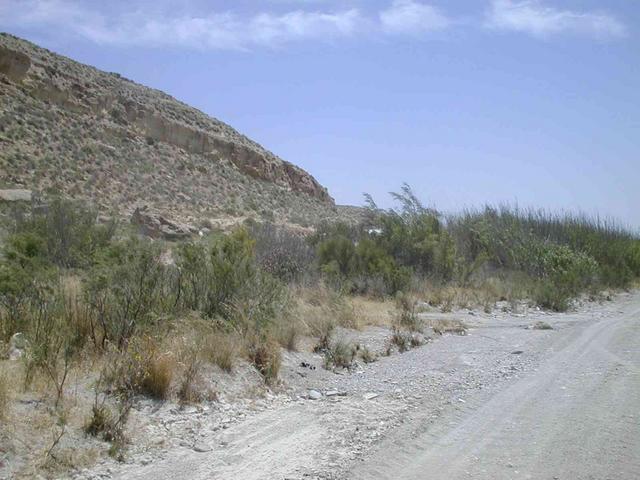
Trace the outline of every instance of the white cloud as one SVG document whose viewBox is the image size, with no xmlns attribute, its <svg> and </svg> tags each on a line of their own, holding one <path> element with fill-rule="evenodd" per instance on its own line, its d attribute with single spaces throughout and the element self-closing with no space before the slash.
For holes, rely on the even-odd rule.
<svg viewBox="0 0 640 480">
<path fill-rule="evenodd" d="M 394 0 L 389 8 L 381 12 L 379 16 L 382 28 L 385 32 L 395 34 L 403 34 L 418 35 L 427 32 L 445 29 L 450 26 L 451 21 L 435 7 L 430 5 L 417 2 L 410 0 Z"/>
<path fill-rule="evenodd" d="M 356 32 L 363 20 L 357 8 L 329 13 L 297 10 L 278 15 L 270 13 L 259 13 L 246 17 L 229 12 L 211 12 L 206 15 L 173 17 L 144 14 L 140 12 L 115 15 L 110 17 L 87 9 L 79 3 L 68 0 L 28 0 L 10 3 L 12 8 L 0 8 L 0 24 L 24 27 L 58 28 L 60 32 L 72 33 L 101 44 L 130 45 L 157 47 L 173 46 L 200 49 L 248 49 L 258 46 L 274 47 L 291 41 L 308 39 L 329 40 L 349 36 Z"/>
<path fill-rule="evenodd" d="M 517 1 L 507 0 L 492 0 L 491 7 L 488 11 L 485 26 L 492 29 L 522 32 L 537 37 L 543 38 L 559 34 L 574 34 L 590 36 L 601 38 L 622 37 L 626 35 L 626 26 L 610 14 L 602 12 L 578 12 L 545 6 L 536 0 Z"/>
<path fill-rule="evenodd" d="M 468 21 L 453 20 L 435 6 L 415 0 L 390 0 L 386 8 L 365 13 L 357 8 L 347 8 L 337 0 L 271 0 L 259 3 L 264 10 L 251 13 L 238 13 L 238 11 L 202 10 L 204 3 L 200 3 L 200 11 L 188 10 L 190 3 L 183 4 L 179 14 L 170 13 L 176 5 L 168 0 L 130 0 L 131 5 L 109 4 L 101 9 L 89 7 L 89 3 L 82 0 L 0 0 L 0 27 L 37 30 L 39 34 L 70 35 L 102 44 L 164 48 L 169 47 L 210 50 L 218 49 L 237 50 L 249 50 L 260 47 L 274 47 L 307 40 L 328 41 L 371 35 L 405 35 L 420 37 L 458 25 L 469 25 Z M 524 32 L 534 36 L 543 38 L 562 33 L 570 33 L 604 38 L 621 37 L 626 34 L 626 27 L 614 17 L 602 12 L 577 12 L 544 6 L 537 0 L 487 0 L 491 2 L 484 19 L 486 29 Z M 273 12 L 264 5 L 276 2 L 282 5 L 295 1 L 298 5 L 292 11 L 280 6 Z M 476 19 L 473 23 L 480 23 L 483 19 Z"/>
</svg>

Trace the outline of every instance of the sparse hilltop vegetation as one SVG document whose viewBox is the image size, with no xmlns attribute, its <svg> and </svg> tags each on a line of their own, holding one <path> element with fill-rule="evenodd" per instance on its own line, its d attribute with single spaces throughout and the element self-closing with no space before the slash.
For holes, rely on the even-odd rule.
<svg viewBox="0 0 640 480">
<path fill-rule="evenodd" d="M 2 188 L 21 188 L 37 193 L 59 193 L 78 199 L 88 200 L 103 213 L 130 216 L 137 207 L 146 206 L 171 221 L 185 223 L 195 228 L 207 228 L 213 223 L 232 224 L 249 217 L 308 226 L 322 219 L 350 215 L 350 209 L 340 209 L 322 186 L 304 170 L 279 158 L 225 124 L 161 92 L 137 84 L 114 73 L 106 73 L 53 53 L 3 32 L 0 36 L 0 167 Z"/>
<path fill-rule="evenodd" d="M 438 313 L 474 309 L 490 314 L 497 308 L 513 312 L 530 307 L 563 312 L 580 299 L 603 300 L 609 291 L 630 288 L 640 276 L 640 238 L 623 227 L 588 217 L 492 206 L 450 215 L 423 206 L 407 184 L 392 195 L 397 207 L 383 210 L 367 195 L 364 209 L 337 208 L 325 189 L 306 172 L 282 160 L 225 125 L 161 93 L 65 59 L 9 35 L 0 35 L 0 171 L 5 187 L 38 193 L 2 201 L 3 234 L 0 261 L 0 466 L 8 469 L 9 477 L 58 476 L 90 466 L 107 455 L 124 462 L 134 446 L 131 417 L 139 427 L 147 405 L 202 406 L 221 405 L 223 400 L 289 392 L 280 371 L 288 360 L 310 371 L 316 368 L 307 358 L 320 358 L 326 372 L 348 373 L 358 364 L 367 364 L 427 344 L 431 335 L 466 332 L 466 324 L 458 319 L 425 317 L 424 312 Z M 141 204 L 196 229 L 176 243 L 130 227 L 129 215 Z M 353 339 L 364 327 L 373 325 L 381 329 L 383 340 L 375 347 Z M 534 329 L 552 328 L 540 321 Z"/>
</svg>

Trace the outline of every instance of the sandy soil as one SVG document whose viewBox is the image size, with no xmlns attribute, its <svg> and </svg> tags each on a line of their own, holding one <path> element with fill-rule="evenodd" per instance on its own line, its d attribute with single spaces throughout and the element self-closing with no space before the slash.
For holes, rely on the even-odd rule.
<svg viewBox="0 0 640 480">
<path fill-rule="evenodd" d="M 91 471 L 78 472 L 73 478 L 163 479 L 316 479 L 415 479 L 419 478 L 466 479 L 538 478 L 559 479 L 640 479 L 640 377 L 640 327 L 640 293 L 620 294 L 614 302 L 581 305 L 577 312 L 551 315 L 543 312 L 485 314 L 458 312 L 447 316 L 461 318 L 471 327 L 467 335 L 445 335 L 424 346 L 358 366 L 354 371 L 333 373 L 322 369 L 320 356 L 306 353 L 287 354 L 283 376 L 285 391 L 242 405 L 215 407 L 211 411 L 173 412 L 176 422 L 165 424 L 165 432 L 152 429 L 144 434 L 173 439 L 144 455 L 134 455 L 125 465 L 108 461 Z M 380 346 L 388 332 L 379 326 L 356 334 L 358 341 Z M 547 321 L 554 330 L 527 329 L 538 320 Z M 180 440 L 180 425 L 189 424 L 189 440 Z M 311 388 L 323 394 L 317 401 L 308 397 Z M 304 361 L 317 368 L 302 367 Z"/>
</svg>

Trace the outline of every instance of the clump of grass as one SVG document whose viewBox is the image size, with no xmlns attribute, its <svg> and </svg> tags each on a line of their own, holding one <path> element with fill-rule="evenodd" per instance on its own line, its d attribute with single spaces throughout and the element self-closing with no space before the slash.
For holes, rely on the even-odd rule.
<svg viewBox="0 0 640 480">
<path fill-rule="evenodd" d="M 392 328 L 392 335 L 390 341 L 390 345 L 395 345 L 400 353 L 403 353 L 411 349 L 411 333 L 401 330 L 396 327 Z M 390 354 L 390 350 L 388 353 Z"/>
<path fill-rule="evenodd" d="M 358 351 L 358 347 L 348 342 L 341 340 L 339 340 L 332 343 L 328 349 L 324 353 L 324 365 L 326 369 L 337 368 L 351 368 Z"/>
<path fill-rule="evenodd" d="M 199 378 L 202 365 L 198 355 L 198 352 L 195 348 L 187 353 L 184 363 L 184 369 L 181 376 L 181 380 L 177 395 L 180 402 L 184 404 L 187 403 L 197 403 L 201 401 L 203 397 L 202 392 L 198 389 L 197 384 Z"/>
<path fill-rule="evenodd" d="M 416 311 L 417 300 L 411 295 L 404 293 L 399 293 L 396 298 L 396 304 L 398 311 L 395 320 L 396 325 L 411 332 L 417 332 L 421 331 L 423 327 L 423 323 Z"/>
<path fill-rule="evenodd" d="M 281 321 L 274 327 L 275 331 L 275 335 L 278 342 L 282 347 L 289 351 L 297 351 L 299 338 L 300 337 L 301 327 L 294 318 L 286 318 Z"/>
<path fill-rule="evenodd" d="M 246 345 L 247 358 L 264 378 L 267 383 L 272 383 L 277 379 L 282 359 L 280 345 L 271 337 L 253 333 L 247 336 Z"/>
<path fill-rule="evenodd" d="M 132 343 L 127 352 L 117 355 L 114 364 L 106 376 L 108 381 L 112 384 L 117 392 L 122 395 L 142 394 L 154 398 L 163 400 L 168 397 L 175 367 L 175 360 L 170 353 L 162 353 L 154 340 L 149 337 L 145 337 Z"/>
<path fill-rule="evenodd" d="M 166 399 L 168 396 L 175 366 L 174 361 L 170 354 L 162 354 L 150 355 L 145 359 L 143 364 L 144 374 L 141 385 L 142 392 L 154 398 L 161 399 Z"/>
<path fill-rule="evenodd" d="M 433 319 L 428 323 L 434 332 L 441 335 L 447 333 L 453 333 L 461 335 L 465 335 L 468 329 L 467 325 L 463 322 L 459 320 L 453 319 Z"/>
<path fill-rule="evenodd" d="M 238 340 L 235 336 L 219 331 L 207 336 L 203 346 L 205 358 L 207 358 L 225 372 L 230 373 L 233 369 L 234 363 L 238 353 Z"/>
<path fill-rule="evenodd" d="M 336 325 L 333 317 L 323 314 L 322 314 L 317 318 L 313 319 L 308 325 L 311 334 L 318 338 L 317 342 L 314 348 L 315 353 L 319 353 L 324 352 L 330 348 L 331 340 Z"/>
<path fill-rule="evenodd" d="M 108 455 L 123 462 L 127 440 L 125 432 L 126 426 L 133 403 L 133 390 L 121 389 L 114 398 L 115 402 L 114 409 L 108 403 L 108 395 L 102 391 L 105 389 L 110 390 L 113 379 L 113 371 L 103 371 L 95 387 L 96 391 L 91 412 L 84 425 L 84 431 L 89 435 L 100 438 L 111 443 Z"/>
<path fill-rule="evenodd" d="M 364 363 L 371 363 L 376 362 L 378 358 L 376 354 L 372 352 L 371 351 L 367 346 L 361 346 L 358 350 L 359 355 L 360 357 Z"/>
<path fill-rule="evenodd" d="M 538 321 L 533 324 L 532 328 L 536 330 L 552 330 L 553 328 L 549 323 L 542 321 Z"/>
<path fill-rule="evenodd" d="M 0 419 L 4 419 L 7 417 L 9 408 L 9 382 L 8 375 L 4 372 L 0 372 Z"/>
</svg>

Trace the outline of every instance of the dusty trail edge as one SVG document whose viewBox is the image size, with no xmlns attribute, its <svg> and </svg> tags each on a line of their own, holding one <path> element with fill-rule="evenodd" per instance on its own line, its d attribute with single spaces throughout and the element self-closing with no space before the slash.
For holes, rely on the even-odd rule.
<svg viewBox="0 0 640 480">
<path fill-rule="evenodd" d="M 407 353 L 384 358 L 350 375 L 308 375 L 297 384 L 295 372 L 302 354 L 292 354 L 284 360 L 291 380 L 288 392 L 266 408 L 223 430 L 202 417 L 198 423 L 200 440 L 196 449 L 176 442 L 158 454 L 145 459 L 133 458 L 125 465 L 106 462 L 95 469 L 77 474 L 73 478 L 166 479 L 420 479 L 640 479 L 640 368 L 640 291 L 620 294 L 611 302 L 582 304 L 575 312 L 551 315 L 535 311 L 522 314 L 467 315 L 465 319 L 472 327 L 467 336 L 447 335 Z M 304 398 L 308 386 L 344 392 L 346 396 L 326 396 L 316 401 Z M 547 321 L 555 329 L 539 331 L 525 328 L 539 320 Z"/>
</svg>

